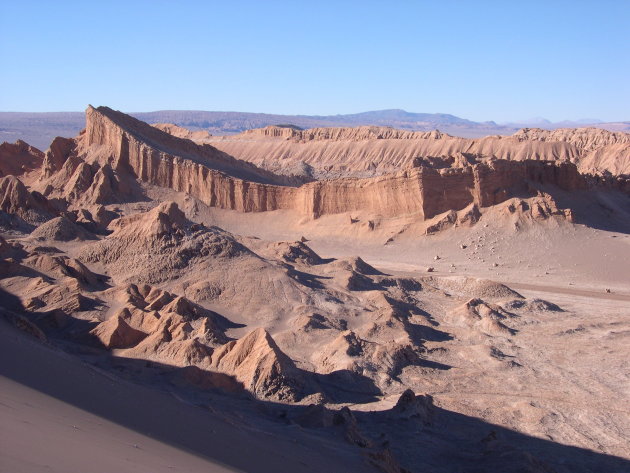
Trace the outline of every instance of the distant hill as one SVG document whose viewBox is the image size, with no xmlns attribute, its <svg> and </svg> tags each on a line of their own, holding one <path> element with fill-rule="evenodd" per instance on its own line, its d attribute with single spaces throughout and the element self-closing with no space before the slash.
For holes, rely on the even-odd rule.
<svg viewBox="0 0 630 473">
<path fill-rule="evenodd" d="M 479 123 L 448 114 L 413 113 L 398 109 L 371 111 L 353 114 L 322 116 L 296 115 L 284 115 L 257 113 L 189 111 L 163 111 L 144 113 L 133 113 L 132 116 L 149 123 L 173 123 L 189 129 L 203 129 L 217 135 L 238 133 L 250 129 L 274 125 L 293 125 L 304 129 L 318 127 L 360 126 L 365 125 L 386 126 L 413 131 L 431 131 L 437 129 L 452 134 L 467 137 L 476 137 L 491 134 L 510 134 L 517 130 L 512 127 L 500 126 L 493 122 Z"/>
<path fill-rule="evenodd" d="M 373 125 L 380 126 L 388 126 L 409 131 L 430 131 L 436 129 L 452 135 L 472 138 L 490 135 L 510 135 L 522 127 L 515 124 L 500 125 L 494 122 L 476 122 L 448 114 L 413 113 L 398 109 L 392 109 L 351 114 L 322 116 L 265 114 L 261 113 L 201 111 L 186 111 L 170 110 L 130 114 L 147 123 L 171 123 L 193 130 L 205 130 L 215 135 L 234 134 L 250 129 L 274 125 L 295 126 L 301 128 Z M 0 112 L 0 141 L 15 142 L 18 138 L 45 151 L 55 136 L 73 137 L 77 135 L 85 124 L 85 114 L 81 112 L 59 112 L 41 113 L 19 112 Z M 630 127 L 630 122 L 613 123 L 615 131 L 627 131 Z M 548 123 L 536 125 L 542 128 L 554 129 L 564 125 Z M 606 128 L 606 124 L 597 123 L 597 127 Z"/>
</svg>

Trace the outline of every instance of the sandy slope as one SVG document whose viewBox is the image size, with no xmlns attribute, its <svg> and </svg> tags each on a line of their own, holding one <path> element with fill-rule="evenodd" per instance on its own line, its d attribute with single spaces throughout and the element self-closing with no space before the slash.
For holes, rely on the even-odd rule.
<svg viewBox="0 0 630 473">
<path fill-rule="evenodd" d="M 153 439 L 91 414 L 6 378 L 0 377 L 3 428 L 0 432 L 1 458 L 0 472 L 34 472 L 38 471 L 71 472 L 139 471 L 146 472 L 189 471 L 227 472 L 237 470 L 225 467 Z"/>
<path fill-rule="evenodd" d="M 538 224 L 515 231 L 501 213 L 490 212 L 472 228 L 454 228 L 429 236 L 423 235 L 423 225 L 405 224 L 404 220 L 384 222 L 381 229 L 367 232 L 363 218 L 353 225 L 348 225 L 350 214 L 320 218 L 316 221 L 298 220 L 291 213 L 278 212 L 250 215 L 245 219 L 237 212 L 209 209 L 206 214 L 200 211 L 199 216 L 237 234 L 258 236 L 268 240 L 296 240 L 304 236 L 314 250 L 329 257 L 343 257 L 358 255 L 373 265 L 420 275 L 426 274 L 427 267 L 434 267 L 436 274 L 449 276 L 465 275 L 488 278 L 507 283 L 536 285 L 588 291 L 603 295 L 606 288 L 613 289 L 614 294 L 630 295 L 630 235 L 625 232 L 604 230 L 583 225 L 557 225 L 553 222 Z M 390 237 L 393 241 L 386 243 Z"/>
<path fill-rule="evenodd" d="M 163 471 L 208 472 L 246 471 L 259 472 L 296 471 L 313 472 L 341 468 L 345 471 L 370 471 L 370 466 L 356 453 L 338 452 L 296 432 L 291 435 L 270 431 L 263 434 L 257 429 L 236 425 L 225 416 L 179 401 L 170 394 L 131 383 L 93 368 L 70 356 L 36 342 L 2 321 L 0 329 L 0 471 L 9 473 L 46 471 L 65 472 L 159 472 Z"/>
</svg>

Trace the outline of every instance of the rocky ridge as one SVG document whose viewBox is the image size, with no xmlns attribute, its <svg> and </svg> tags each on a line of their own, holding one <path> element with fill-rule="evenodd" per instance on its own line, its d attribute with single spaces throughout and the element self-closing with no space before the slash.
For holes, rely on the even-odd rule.
<svg viewBox="0 0 630 473">
<path fill-rule="evenodd" d="M 616 176 L 630 174 L 630 154 L 628 150 L 630 134 L 621 132 L 612 132 L 595 128 L 561 129 L 552 131 L 537 129 L 523 129 L 510 136 L 490 136 L 474 139 L 461 138 L 438 132 L 412 132 L 383 127 L 334 128 L 300 130 L 278 127 L 268 127 L 261 129 L 249 130 L 239 135 L 217 138 L 211 141 L 213 145 L 232 155 L 278 173 L 291 174 L 298 165 L 307 165 L 313 168 L 314 175 L 322 177 L 364 177 L 386 174 L 410 166 L 416 158 L 439 158 L 446 159 L 462 155 L 480 161 L 495 159 L 520 161 L 533 160 L 568 162 L 576 164 L 580 172 L 598 174 L 609 172 Z"/>
<path fill-rule="evenodd" d="M 88 109 L 86 133 L 78 139 L 75 148 L 67 148 L 65 157 L 60 158 L 53 148 L 47 153 L 44 165 L 45 170 L 61 168 L 39 184 L 44 191 L 61 187 L 60 180 L 66 182 L 63 196 L 68 200 L 82 198 L 96 204 L 111 202 L 115 195 L 130 193 L 132 185 L 125 179 L 130 176 L 150 184 L 190 194 L 209 206 L 246 212 L 289 210 L 310 218 L 340 213 L 361 211 L 367 214 L 384 217 L 413 216 L 421 220 L 431 218 L 447 210 L 461 210 L 472 204 L 482 208 L 498 204 L 516 195 L 537 196 L 546 185 L 567 191 L 586 189 L 589 185 L 571 162 L 552 163 L 530 159 L 522 161 L 506 160 L 478 161 L 466 156 L 454 162 L 448 159 L 416 159 L 404 170 L 372 178 L 346 178 L 308 182 L 297 187 L 282 183 L 282 178 L 226 155 L 209 145 L 197 146 L 190 141 L 174 137 L 117 112 L 102 107 Z M 400 141 L 438 141 L 445 138 L 428 132 L 427 137 Z M 282 128 L 290 133 L 303 133 L 295 130 Z"/>
<path fill-rule="evenodd" d="M 192 131 L 174 124 L 166 123 L 156 123 L 151 125 L 152 126 L 171 135 L 175 136 L 179 138 L 187 139 L 202 143 L 212 138 L 212 136 L 209 132 L 205 131 Z"/>
</svg>

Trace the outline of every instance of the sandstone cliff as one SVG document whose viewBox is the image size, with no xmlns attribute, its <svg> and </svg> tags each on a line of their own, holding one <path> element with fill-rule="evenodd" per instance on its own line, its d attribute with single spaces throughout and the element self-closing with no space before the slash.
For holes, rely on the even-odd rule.
<svg viewBox="0 0 630 473">
<path fill-rule="evenodd" d="M 316 177 L 336 177 L 345 176 L 366 177 L 394 172 L 408 166 L 418 157 L 426 158 L 433 157 L 450 158 L 463 155 L 480 160 L 498 159 L 517 160 L 567 161 L 577 164 L 581 172 L 600 173 L 608 171 L 615 175 L 630 174 L 630 134 L 590 128 L 554 130 L 523 129 L 512 136 L 490 136 L 478 139 L 467 139 L 447 135 L 439 132 L 412 132 L 381 127 L 335 128 L 320 128 L 305 130 L 277 127 L 268 127 L 263 129 L 251 130 L 235 136 L 216 138 L 210 142 L 214 146 L 234 156 L 278 173 L 293 174 L 296 166 L 305 164 L 312 167 Z"/>
<path fill-rule="evenodd" d="M 268 128 L 264 133 L 280 133 L 309 139 L 303 143 L 359 145 L 378 153 L 380 143 L 411 143 L 410 150 L 443 142 L 451 144 L 440 151 L 446 158 L 419 159 L 416 150 L 408 155 L 409 161 L 403 166 L 404 159 L 388 155 L 397 171 L 369 178 L 350 177 L 315 181 L 292 187 L 287 179 L 230 156 L 209 145 L 198 145 L 189 140 L 178 138 L 121 113 L 104 107 L 96 109 L 89 107 L 86 113 L 86 132 L 73 142 L 56 140 L 47 153 L 39 189 L 46 195 L 86 204 L 105 204 L 131 193 L 135 180 L 189 194 L 210 206 L 244 212 L 290 210 L 311 218 L 347 212 L 358 212 L 386 218 L 408 216 L 423 220 L 450 210 L 460 210 L 472 205 L 482 208 L 498 204 L 512 197 L 536 196 L 545 186 L 569 191 L 586 189 L 587 182 L 574 165 L 553 150 L 566 146 L 576 147 L 569 143 L 521 140 L 516 137 L 506 139 L 498 137 L 467 142 L 466 153 L 476 146 L 472 155 L 456 151 L 466 141 L 437 133 L 412 133 L 380 128 L 301 130 L 277 127 Z M 479 159 L 476 155 L 491 156 L 500 148 L 482 148 L 493 140 L 505 143 L 521 143 L 520 148 L 506 147 L 504 151 L 510 159 Z M 344 162 L 344 153 L 333 152 L 335 162 Z M 561 162 L 545 162 L 544 156 L 558 156 Z"/>
<path fill-rule="evenodd" d="M 239 135 L 233 137 L 234 140 L 246 140 L 257 137 L 265 137 L 290 139 L 297 142 L 304 141 L 323 141 L 330 140 L 334 141 L 347 140 L 357 141 L 371 139 L 439 139 L 446 136 L 437 130 L 429 132 L 419 132 L 400 130 L 388 127 L 368 126 L 361 126 L 354 128 L 341 127 L 315 128 L 303 130 L 292 127 L 269 126 L 264 128 L 248 130 Z"/>
<path fill-rule="evenodd" d="M 283 179 L 246 162 L 234 158 L 208 145 L 198 145 L 189 140 L 175 137 L 123 113 L 104 107 L 94 108 L 90 106 L 86 111 L 86 129 L 83 143 L 84 149 L 98 150 L 95 156 L 101 159 L 101 163 L 109 162 L 114 170 L 119 171 L 131 166 L 139 177 L 154 177 L 169 170 L 160 167 L 160 161 L 175 161 L 185 166 L 200 165 L 210 170 L 221 172 L 249 181 L 263 183 L 284 183 Z M 168 175 L 164 177 L 176 180 L 177 175 Z"/>
</svg>

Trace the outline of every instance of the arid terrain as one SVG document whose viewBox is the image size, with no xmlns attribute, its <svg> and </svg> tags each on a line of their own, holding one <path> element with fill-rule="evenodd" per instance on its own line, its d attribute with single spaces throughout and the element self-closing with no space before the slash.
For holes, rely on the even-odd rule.
<svg viewBox="0 0 630 473">
<path fill-rule="evenodd" d="M 521 129 L 510 135 L 463 138 L 437 131 L 413 131 L 377 126 L 299 128 L 273 125 L 223 137 L 167 123 L 152 125 L 106 107 L 87 107 L 84 128 L 75 138 L 56 137 L 44 153 L 23 141 L 0 144 L 0 472 L 201 471 L 294 472 L 630 472 L 630 133 L 595 128 Z"/>
</svg>

